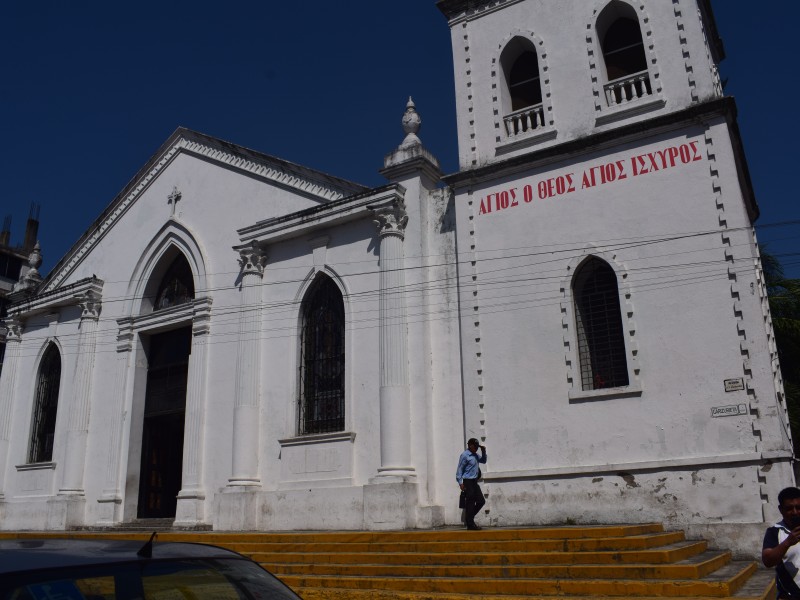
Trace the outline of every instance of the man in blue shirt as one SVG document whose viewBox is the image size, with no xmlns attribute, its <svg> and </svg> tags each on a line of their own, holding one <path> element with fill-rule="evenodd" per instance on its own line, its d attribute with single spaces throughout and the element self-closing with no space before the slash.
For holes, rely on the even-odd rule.
<svg viewBox="0 0 800 600">
<path fill-rule="evenodd" d="M 478 484 L 480 473 L 479 463 L 485 464 L 487 460 L 487 454 L 485 446 L 480 445 L 477 439 L 471 438 L 467 444 L 468 448 L 460 456 L 456 474 L 456 478 L 461 490 L 465 493 L 465 522 L 468 530 L 481 530 L 479 526 L 475 524 L 474 518 L 485 504 L 484 496 Z M 482 455 L 476 454 L 479 448 Z"/>
</svg>

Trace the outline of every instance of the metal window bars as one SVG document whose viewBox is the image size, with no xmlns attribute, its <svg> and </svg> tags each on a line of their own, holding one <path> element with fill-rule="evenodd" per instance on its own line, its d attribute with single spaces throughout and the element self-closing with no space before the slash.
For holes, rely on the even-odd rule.
<svg viewBox="0 0 800 600">
<path fill-rule="evenodd" d="M 575 305 L 577 337 L 582 390 L 591 390 L 627 386 L 629 381 L 623 329 L 616 275 L 611 267 L 601 260 L 591 257 L 576 272 L 573 286 Z"/>
<path fill-rule="evenodd" d="M 343 299 L 341 293 L 332 280 L 321 275 L 309 292 L 304 304 L 301 340 L 299 423 L 299 434 L 310 434 L 343 431 L 345 410 L 344 403 L 344 342 L 345 336 Z"/>
<path fill-rule="evenodd" d="M 37 380 L 33 419 L 28 459 L 28 463 L 50 462 L 52 458 L 57 408 L 60 384 L 61 368 L 61 359 L 60 354 L 56 346 L 52 344 L 46 350 L 41 363 Z"/>
</svg>

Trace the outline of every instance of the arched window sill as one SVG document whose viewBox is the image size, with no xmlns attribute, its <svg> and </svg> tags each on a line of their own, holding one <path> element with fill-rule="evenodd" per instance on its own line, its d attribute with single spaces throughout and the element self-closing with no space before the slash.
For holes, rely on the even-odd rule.
<svg viewBox="0 0 800 600">
<path fill-rule="evenodd" d="M 277 440 L 281 447 L 331 442 L 345 441 L 354 442 L 356 435 L 354 432 L 333 432 L 333 433 L 301 435 Z"/>
<path fill-rule="evenodd" d="M 506 154 L 521 149 L 533 146 L 551 140 L 556 139 L 558 133 L 556 129 L 539 128 L 516 136 L 508 141 L 498 143 L 496 147 L 496 155 Z"/>
<path fill-rule="evenodd" d="M 595 125 L 599 126 L 619 121 L 662 109 L 666 106 L 666 100 L 662 98 L 656 98 L 651 100 L 632 103 L 624 106 L 620 106 L 609 109 L 603 114 L 596 118 Z"/>
<path fill-rule="evenodd" d="M 638 382 L 631 385 L 620 387 L 609 388 L 594 390 L 570 390 L 568 396 L 570 403 L 588 402 L 598 400 L 606 400 L 623 398 L 638 397 L 642 396 L 642 390 L 641 386 Z"/>
<path fill-rule="evenodd" d="M 20 472 L 24 471 L 47 470 L 55 470 L 56 466 L 56 462 L 41 462 L 39 463 L 32 463 L 20 465 L 15 466 L 16 470 Z"/>
</svg>

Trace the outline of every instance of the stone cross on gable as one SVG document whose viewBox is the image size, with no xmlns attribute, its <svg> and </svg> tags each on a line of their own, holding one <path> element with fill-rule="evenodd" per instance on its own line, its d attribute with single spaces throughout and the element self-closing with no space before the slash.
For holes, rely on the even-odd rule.
<svg viewBox="0 0 800 600">
<path fill-rule="evenodd" d="M 178 190 L 177 186 L 174 186 L 172 192 L 168 196 L 168 202 L 171 206 L 171 216 L 175 215 L 177 204 L 182 198 L 182 193 Z"/>
</svg>

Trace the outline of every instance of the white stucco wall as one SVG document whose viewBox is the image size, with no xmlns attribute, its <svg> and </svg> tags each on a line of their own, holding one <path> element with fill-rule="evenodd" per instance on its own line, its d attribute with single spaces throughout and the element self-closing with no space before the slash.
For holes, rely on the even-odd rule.
<svg viewBox="0 0 800 600">
<path fill-rule="evenodd" d="M 762 504 L 792 482 L 784 409 L 778 401 L 769 362 L 755 247 L 726 121 L 721 116 L 614 146 L 527 168 L 519 165 L 513 173 L 457 185 L 458 247 L 474 249 L 459 256 L 473 280 L 461 288 L 467 434 L 484 436 L 492 457 L 485 471 L 489 487 L 489 515 L 498 524 L 524 523 L 533 518 L 546 522 L 656 519 L 684 527 L 691 523 L 762 522 Z M 581 390 L 571 283 L 575 268 L 590 254 L 606 260 L 617 272 L 630 385 L 610 392 Z M 625 178 L 584 188 L 583 176 L 597 166 L 614 163 Z M 737 416 L 712 419 L 712 408 L 734 405 L 747 407 Z M 538 192 L 549 194 L 547 181 L 562 176 L 567 192 L 542 199 Z M 514 189 L 518 203 L 498 211 L 496 194 Z M 784 461 L 779 468 L 758 470 L 774 450 Z M 726 393 L 724 380 L 743 378 L 746 389 Z M 668 149 L 682 147 L 686 158 L 670 161 Z M 525 185 L 531 185 L 532 201 L 525 202 Z M 649 172 L 651 154 L 660 169 Z M 657 153 L 667 150 L 667 169 Z"/>
</svg>

